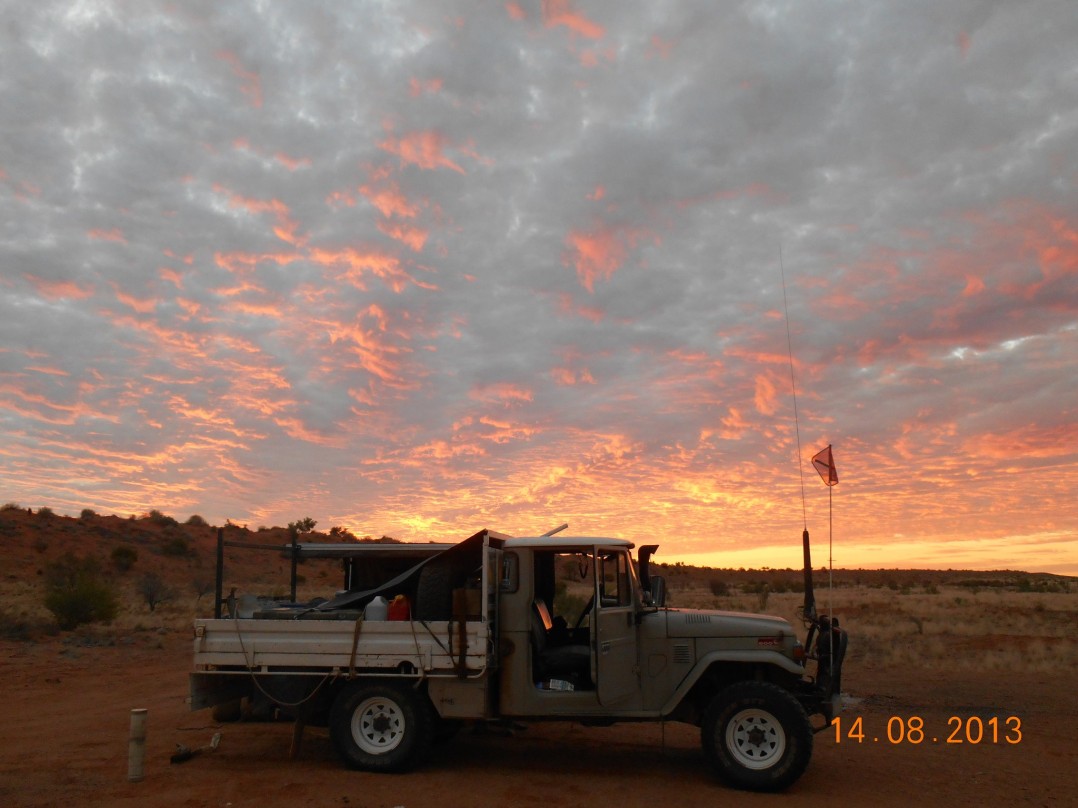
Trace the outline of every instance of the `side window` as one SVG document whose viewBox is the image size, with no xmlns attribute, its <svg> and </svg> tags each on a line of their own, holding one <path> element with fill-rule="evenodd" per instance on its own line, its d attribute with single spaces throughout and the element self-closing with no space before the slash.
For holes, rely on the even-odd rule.
<svg viewBox="0 0 1078 808">
<path fill-rule="evenodd" d="M 602 551 L 600 555 L 600 583 L 601 607 L 618 607 L 631 605 L 631 588 L 629 582 L 629 565 L 628 554 L 622 551 Z"/>
</svg>

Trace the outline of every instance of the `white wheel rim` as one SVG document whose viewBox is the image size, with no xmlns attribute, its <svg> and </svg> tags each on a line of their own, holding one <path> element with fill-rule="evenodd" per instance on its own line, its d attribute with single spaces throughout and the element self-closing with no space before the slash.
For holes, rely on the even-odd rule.
<svg viewBox="0 0 1078 808">
<path fill-rule="evenodd" d="M 766 769 L 778 762 L 786 748 L 786 735 L 781 725 L 771 713 L 760 709 L 747 709 L 737 713 L 727 724 L 725 735 L 726 747 L 734 759 L 745 768 L 756 770 Z"/>
<path fill-rule="evenodd" d="M 353 713 L 351 723 L 351 732 L 356 743 L 364 752 L 377 755 L 386 753 L 396 748 L 403 741 L 405 730 L 405 717 L 399 705 L 392 700 L 382 697 L 371 697 L 360 703 Z"/>
</svg>

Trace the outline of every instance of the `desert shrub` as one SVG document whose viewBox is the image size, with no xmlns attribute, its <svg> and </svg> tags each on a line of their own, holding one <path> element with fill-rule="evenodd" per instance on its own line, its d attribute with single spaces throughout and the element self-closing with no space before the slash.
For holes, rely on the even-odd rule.
<svg viewBox="0 0 1078 808">
<path fill-rule="evenodd" d="M 45 569 L 45 606 L 55 616 L 60 629 L 69 630 L 86 623 L 111 621 L 118 613 L 118 601 L 115 591 L 102 574 L 98 562 L 91 558 L 70 557 L 49 564 Z"/>
<path fill-rule="evenodd" d="M 356 541 L 357 537 L 350 531 L 346 528 L 341 526 L 332 526 L 329 531 L 329 537 L 334 540 L 345 541 Z"/>
<path fill-rule="evenodd" d="M 24 615 L 17 615 L 0 610 L 0 637 L 7 640 L 28 641 L 35 641 L 47 636 L 55 635 L 57 631 L 57 625 L 51 621 Z"/>
<path fill-rule="evenodd" d="M 127 572 L 133 567 L 138 558 L 138 553 L 135 548 L 125 545 L 121 545 L 114 548 L 110 555 L 110 559 L 114 567 L 120 572 Z"/>
<path fill-rule="evenodd" d="M 55 515 L 52 509 L 47 506 L 42 506 L 38 511 L 38 517 L 48 519 L 53 517 Z"/>
<path fill-rule="evenodd" d="M 729 595 L 729 587 L 725 581 L 720 579 L 712 579 L 709 583 L 709 587 L 712 594 L 717 597 L 724 597 Z"/>
<path fill-rule="evenodd" d="M 178 524 L 176 519 L 161 512 L 161 511 L 155 509 L 150 511 L 145 518 L 149 519 L 153 524 L 164 526 L 177 526 Z"/>
<path fill-rule="evenodd" d="M 162 552 L 166 555 L 172 557 L 185 557 L 192 554 L 190 546 L 186 538 L 182 536 L 173 536 L 166 540 L 162 546 Z"/>
<path fill-rule="evenodd" d="M 0 511 L 11 511 L 22 510 L 22 506 L 15 502 L 6 502 L 1 508 L 0 506 Z"/>
<path fill-rule="evenodd" d="M 80 518 L 85 520 L 94 518 L 98 515 L 94 510 L 89 508 L 84 508 L 80 514 Z"/>
<path fill-rule="evenodd" d="M 205 527 L 209 525 L 204 518 L 197 514 L 192 514 L 185 523 L 190 526 L 201 527 Z"/>
</svg>

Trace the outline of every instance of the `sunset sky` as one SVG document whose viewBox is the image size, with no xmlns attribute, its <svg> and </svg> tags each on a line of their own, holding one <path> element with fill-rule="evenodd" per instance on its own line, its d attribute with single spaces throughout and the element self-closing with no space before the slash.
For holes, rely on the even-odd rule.
<svg viewBox="0 0 1078 808">
<path fill-rule="evenodd" d="M 827 563 L 828 492 L 808 458 L 833 443 L 840 482 L 832 491 L 835 567 L 1009 568 L 1078 574 L 1078 18 L 1073 2 L 594 2 L 52 2 L 5 3 L 0 20 L 0 500 L 65 513 L 169 514 L 259 527 L 301 519 L 409 540 L 456 540 L 484 527 L 527 536 L 569 522 L 569 534 L 614 536 L 663 545 L 656 560 L 727 566 L 800 567 L 800 533 L 807 516 L 818 566 Z M 785 272 L 806 495 L 803 512 L 782 283 Z"/>
</svg>

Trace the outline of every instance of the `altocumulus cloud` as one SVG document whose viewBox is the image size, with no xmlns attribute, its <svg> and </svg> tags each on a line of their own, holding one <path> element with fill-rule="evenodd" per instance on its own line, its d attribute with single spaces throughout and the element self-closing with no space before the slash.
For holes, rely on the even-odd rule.
<svg viewBox="0 0 1078 808">
<path fill-rule="evenodd" d="M 1072 155 L 1078 151 L 1078 17 L 1066 2 L 953 2 L 674 4 L 416 2 L 407 3 L 42 3 L 0 11 L 0 424 L 0 472 L 7 499 L 67 510 L 199 512 L 210 519 L 279 524 L 302 515 L 376 534 L 449 540 L 484 525 L 524 534 L 567 520 L 582 532 L 662 540 L 666 557 L 694 557 L 796 541 L 802 519 L 779 260 L 783 254 L 804 450 L 833 443 L 841 469 L 836 563 L 869 564 L 883 545 L 896 563 L 918 564 L 931 546 L 975 566 L 1008 566 L 1008 547 L 1029 567 L 1074 569 L 1078 470 L 1078 213 Z M 818 527 L 827 505 L 814 479 L 807 490 L 807 518 Z M 797 565 L 797 550 L 768 557 L 777 566 Z"/>
</svg>

